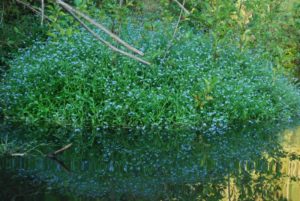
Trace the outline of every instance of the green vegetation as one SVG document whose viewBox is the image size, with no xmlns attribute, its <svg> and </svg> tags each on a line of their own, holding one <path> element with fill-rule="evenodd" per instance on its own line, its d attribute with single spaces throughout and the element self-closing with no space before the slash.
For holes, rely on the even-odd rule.
<svg viewBox="0 0 300 201">
<path fill-rule="evenodd" d="M 186 7 L 193 12 L 185 19 L 190 25 L 206 32 L 214 35 L 216 39 L 216 43 L 224 41 L 229 41 L 237 45 L 242 49 L 255 48 L 262 48 L 272 56 L 270 60 L 275 64 L 276 68 L 283 68 L 291 72 L 299 73 L 300 55 L 300 30 L 300 1 L 290 0 L 285 1 L 281 0 L 259 0 L 243 1 L 205 0 L 199 1 L 195 0 L 187 1 Z"/>
<path fill-rule="evenodd" d="M 0 78 L 9 67 L 8 63 L 13 57 L 14 53 L 16 53 L 19 48 L 24 48 L 32 45 L 33 41 L 43 40 L 45 37 L 45 29 L 47 26 L 42 27 L 40 24 L 40 18 L 32 15 L 32 13 L 25 8 L 20 6 L 16 6 L 15 2 L 8 0 L 1 1 L 0 14 L 0 74 Z"/>
<path fill-rule="evenodd" d="M 92 198 L 119 200 L 169 200 L 173 199 L 190 200 L 215 200 L 236 198 L 243 200 L 285 200 L 280 190 L 285 185 L 292 189 L 292 181 L 299 178 L 292 162 L 299 159 L 297 151 L 289 151 L 280 145 L 281 136 L 290 144 L 299 140 L 289 135 L 276 134 L 300 116 L 300 98 L 297 74 L 300 61 L 300 6 L 296 0 L 285 1 L 281 0 L 226 1 L 222 0 L 114 0 L 46 0 L 45 10 L 41 9 L 41 1 L 27 0 L 3 0 L 0 15 L 0 74 L 0 155 L 2 159 L 0 166 L 0 195 L 10 201 L 20 195 L 29 199 L 44 194 L 41 199 L 57 199 L 51 194 L 70 196 L 70 200 L 82 200 Z M 40 17 L 34 16 L 29 9 L 45 13 L 43 23 Z M 282 185 L 283 177 L 287 179 L 287 184 Z M 31 155 L 23 158 L 10 157 Z"/>
<path fill-rule="evenodd" d="M 299 113 L 299 94 L 296 88 L 279 72 L 272 70 L 272 63 L 268 61 L 268 56 L 259 50 L 245 51 L 241 52 L 236 46 L 228 44 L 220 44 L 215 48 L 213 37 L 183 29 L 178 34 L 176 42 L 166 55 L 166 47 L 173 30 L 165 28 L 164 24 L 157 22 L 153 32 L 133 25 L 126 27 L 128 33 L 123 32 L 123 38 L 146 52 L 149 58 L 154 63 L 150 66 L 143 66 L 128 58 L 121 57 L 113 54 L 106 48 L 100 45 L 89 35 L 82 32 L 54 41 L 50 39 L 45 43 L 36 42 L 31 48 L 21 51 L 16 59 L 11 62 L 11 68 L 1 86 L 1 105 L 6 119 L 37 124 L 46 122 L 50 125 L 68 125 L 72 127 L 80 127 L 87 126 L 92 128 L 109 126 L 124 127 L 198 127 L 203 129 L 222 132 L 231 126 L 236 124 L 252 122 L 282 120 L 289 120 Z"/>
<path fill-rule="evenodd" d="M 0 157 L 7 156 L 23 156 L 35 153 L 37 153 L 39 156 L 43 154 L 37 149 L 40 149 L 41 147 L 47 145 L 45 144 L 38 144 L 38 142 L 34 140 L 28 141 L 25 143 L 19 140 L 14 136 L 13 139 L 11 136 L 5 135 L 1 135 L 0 138 Z"/>
<path fill-rule="evenodd" d="M 50 147 L 48 146 L 50 145 L 39 142 L 38 141 L 31 138 L 27 135 L 23 135 L 25 130 L 27 131 L 24 133 L 30 132 L 30 128 L 28 127 L 25 129 L 22 127 L 13 126 L 7 123 L 1 123 L 0 126 L 0 157 L 7 156 L 23 156 L 31 154 L 31 155 L 35 154 L 40 156 L 43 155 L 39 150 L 41 148 L 46 146 Z"/>
<path fill-rule="evenodd" d="M 1 139 L 0 144 L 0 156 L 6 155 L 7 154 L 12 153 L 14 152 L 16 147 L 17 147 L 15 143 L 13 142 L 8 142 L 8 140 L 6 137 L 5 139 Z"/>
<path fill-rule="evenodd" d="M 63 9 L 57 3 L 48 1 L 45 12 L 49 20 L 39 33 L 42 37 L 46 32 L 49 37 L 46 41 L 38 39 L 32 44 L 26 43 L 27 48 L 16 53 L 15 49 L 22 46 L 16 45 L 14 49 L 7 52 L 14 52 L 15 58 L 6 62 L 10 67 L 0 85 L 0 114 L 6 120 L 37 125 L 42 123 L 52 126 L 69 126 L 74 128 L 131 127 L 188 128 L 201 128 L 202 130 L 223 133 L 235 125 L 261 122 L 288 121 L 299 114 L 300 108 L 299 91 L 290 78 L 285 77 L 284 66 L 296 70 L 298 65 L 299 33 L 299 5 L 292 1 L 287 2 L 266 0 L 260 1 L 239 1 L 235 2 L 215 0 L 181 2 L 189 14 L 182 12 L 179 19 L 179 26 L 175 26 L 180 10 L 178 4 L 172 1 L 154 1 L 150 3 L 146 1 L 104 1 L 95 3 L 91 0 L 81 1 L 66 1 L 100 21 L 126 41 L 146 53 L 145 60 L 150 61 L 152 66 L 144 66 L 130 59 L 112 52 L 98 42 L 78 26 L 70 15 L 66 15 Z M 14 9 L 14 4 L 10 2 L 5 13 Z M 22 10 L 17 15 L 31 16 Z M 138 13 L 138 17 L 129 16 L 134 12 Z M 116 42 L 99 35 L 114 44 Z M 32 4 L 37 8 L 40 4 Z M 20 30 L 14 26 L 15 31 Z"/>
</svg>

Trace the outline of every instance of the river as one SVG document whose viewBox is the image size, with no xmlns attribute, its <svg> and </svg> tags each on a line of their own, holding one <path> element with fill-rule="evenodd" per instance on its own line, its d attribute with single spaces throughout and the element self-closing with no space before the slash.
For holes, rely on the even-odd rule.
<svg viewBox="0 0 300 201">
<path fill-rule="evenodd" d="M 239 129 L 220 135 L 203 134 L 192 131 L 178 131 L 174 132 L 164 131 L 99 131 L 93 144 L 82 149 L 78 143 L 54 159 L 37 155 L 28 155 L 24 157 L 5 157 L 0 160 L 0 200 L 7 201 L 13 200 L 32 201 L 76 201 L 99 200 L 219 200 L 233 201 L 238 200 L 279 200 L 298 201 L 300 197 L 300 170 L 299 166 L 300 154 L 300 127 L 294 126 L 290 128 L 280 129 L 276 127 L 258 126 L 247 128 Z"/>
</svg>

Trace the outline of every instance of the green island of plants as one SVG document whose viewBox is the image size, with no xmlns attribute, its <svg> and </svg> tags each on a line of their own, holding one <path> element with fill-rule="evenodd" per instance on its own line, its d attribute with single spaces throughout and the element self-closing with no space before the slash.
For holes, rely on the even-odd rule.
<svg viewBox="0 0 300 201">
<path fill-rule="evenodd" d="M 89 198 L 115 200 L 144 200 L 141 195 L 145 194 L 145 200 L 171 199 L 190 200 L 200 199 L 209 200 L 232 199 L 246 199 L 285 200 L 279 189 L 293 188 L 292 182 L 298 177 L 291 168 L 299 158 L 297 136 L 298 128 L 284 130 L 299 125 L 300 107 L 299 77 L 300 73 L 300 2 L 296 0 L 235 0 L 231 1 L 215 0 L 51 0 L 44 1 L 24 0 L 2 0 L 0 11 L 0 129 L 0 174 L 1 198 L 5 195 L 7 200 L 27 198 L 27 194 L 53 200 L 52 192 L 61 198 L 71 195 L 74 200 Z M 31 183 L 38 187 L 36 194 Z M 122 40 L 128 42 L 133 48 L 128 47 Z"/>
<path fill-rule="evenodd" d="M 184 28 L 180 30 L 171 48 L 167 49 L 173 30 L 168 28 L 158 21 L 152 31 L 133 25 L 127 26 L 121 35 L 124 39 L 147 53 L 147 60 L 152 61 L 150 66 L 143 65 L 131 59 L 117 55 L 101 45 L 91 36 L 83 30 L 70 36 L 66 36 L 54 39 L 49 38 L 46 42 L 35 42 L 32 47 L 22 50 L 10 64 L 11 67 L 0 86 L 0 105 L 5 119 L 17 122 L 24 122 L 32 124 L 46 123 L 50 125 L 67 125 L 74 128 L 88 127 L 92 128 L 111 127 L 133 127 L 190 128 L 194 127 L 221 133 L 231 127 L 238 124 L 265 121 L 288 121 L 299 114 L 300 98 L 298 89 L 280 71 L 275 71 L 267 55 L 263 50 L 255 49 L 242 51 L 237 47 L 228 43 L 220 43 L 215 47 L 213 37 Z"/>
</svg>

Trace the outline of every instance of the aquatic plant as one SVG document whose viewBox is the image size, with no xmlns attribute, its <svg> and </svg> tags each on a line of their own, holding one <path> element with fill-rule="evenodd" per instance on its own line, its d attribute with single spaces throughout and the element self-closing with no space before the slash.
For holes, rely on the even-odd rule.
<svg viewBox="0 0 300 201">
<path fill-rule="evenodd" d="M 128 25 L 127 32 L 122 33 L 125 40 L 147 53 L 146 59 L 152 61 L 152 66 L 145 66 L 129 59 L 114 54 L 106 48 L 101 46 L 89 35 L 84 32 L 80 32 L 54 40 L 50 38 L 44 43 L 37 41 L 31 48 L 20 51 L 18 56 L 10 63 L 11 68 L 0 85 L 1 94 L 0 105 L 6 120 L 36 124 L 46 122 L 52 125 L 68 125 L 75 128 L 80 128 L 86 126 L 94 128 L 111 126 L 122 127 L 196 127 L 204 130 L 222 133 L 232 125 L 237 124 L 262 121 L 289 120 L 299 113 L 299 93 L 295 86 L 279 72 L 275 72 L 266 55 L 261 50 L 241 51 L 233 45 L 227 44 L 219 44 L 215 48 L 212 37 L 186 29 L 180 30 L 171 48 L 165 53 L 166 47 L 173 30 L 158 21 L 153 24 L 153 31 L 145 30 L 140 26 Z"/>
</svg>

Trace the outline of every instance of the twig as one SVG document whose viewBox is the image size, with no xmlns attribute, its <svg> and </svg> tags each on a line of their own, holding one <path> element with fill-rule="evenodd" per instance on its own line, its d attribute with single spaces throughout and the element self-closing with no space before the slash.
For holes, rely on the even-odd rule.
<svg viewBox="0 0 300 201">
<path fill-rule="evenodd" d="M 61 153 L 68 149 L 72 146 L 72 143 L 69 144 L 65 146 L 60 149 L 59 149 L 54 152 L 47 155 L 48 157 L 52 158 Z"/>
<path fill-rule="evenodd" d="M 190 15 L 190 12 L 185 8 L 183 4 L 182 4 L 177 0 L 172 0 L 175 1 L 178 5 L 186 14 Z"/>
<path fill-rule="evenodd" d="M 4 5 L 4 1 L 3 0 L 2 7 L 1 18 L 0 22 L 0 26 L 3 26 L 4 22 L 3 24 L 4 20 L 4 16 L 5 10 L 3 9 L 5 9 Z"/>
<path fill-rule="evenodd" d="M 35 13 L 39 15 L 42 15 L 42 13 L 41 9 L 37 8 L 35 8 L 29 4 L 20 0 L 16 0 L 17 3 L 19 3 L 33 11 Z M 44 18 L 51 22 L 53 21 L 48 17 L 49 16 L 44 15 Z"/>
<path fill-rule="evenodd" d="M 147 65 L 150 65 L 150 63 L 136 56 L 119 49 L 112 45 L 108 42 L 99 36 L 91 29 L 81 20 L 70 10 L 69 10 L 66 8 L 65 8 L 67 12 L 69 12 L 74 18 L 76 20 L 90 33 L 99 41 L 107 46 L 114 51 L 124 55 L 140 62 Z"/>
<path fill-rule="evenodd" d="M 26 153 L 12 153 L 11 156 L 13 156 L 20 157 L 18 156 L 22 157 L 26 155 Z"/>
<path fill-rule="evenodd" d="M 100 29 L 111 37 L 118 42 L 133 52 L 134 52 L 142 56 L 144 55 L 144 53 L 131 46 L 126 42 L 124 41 L 116 35 L 110 31 L 105 27 L 99 23 L 92 19 L 88 16 L 79 11 L 68 4 L 64 2 L 61 0 L 56 0 L 57 3 L 64 8 L 69 12 L 71 11 L 72 12 L 78 15 L 86 20 L 90 23 L 94 25 L 95 26 Z"/>
<path fill-rule="evenodd" d="M 121 32 L 122 22 L 119 18 L 118 20 L 119 26 L 117 31 L 118 35 L 121 35 Z M 122 8 L 123 4 L 123 0 L 120 0 L 119 3 L 120 10 Z"/>
<path fill-rule="evenodd" d="M 44 11 L 45 7 L 44 0 L 41 0 L 41 25 L 43 25 L 44 21 L 44 16 L 45 18 Z"/>
<path fill-rule="evenodd" d="M 181 9 L 179 17 L 176 25 L 171 39 L 168 44 L 166 51 L 165 49 L 165 54 L 162 61 L 164 61 L 167 56 L 167 55 L 169 51 L 172 46 L 172 44 L 175 38 L 176 34 L 178 30 L 179 24 L 181 20 L 183 12 L 183 9 Z M 185 3 L 185 0 L 183 2 L 183 7 Z"/>
<path fill-rule="evenodd" d="M 21 156 L 22 157 L 26 155 L 30 152 L 34 150 L 38 147 L 48 145 L 44 143 L 40 144 L 39 144 L 26 151 L 22 153 L 13 153 L 9 155 L 14 156 Z M 35 150 L 37 151 L 41 153 L 42 154 L 44 154 L 40 152 L 41 151 Z"/>
</svg>

